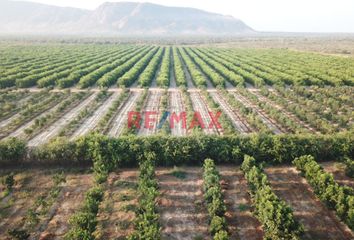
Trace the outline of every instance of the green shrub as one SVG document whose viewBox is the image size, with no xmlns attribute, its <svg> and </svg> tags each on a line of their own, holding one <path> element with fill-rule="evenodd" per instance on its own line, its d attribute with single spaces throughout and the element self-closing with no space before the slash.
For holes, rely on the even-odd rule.
<svg viewBox="0 0 354 240">
<path fill-rule="evenodd" d="M 307 180 L 312 187 L 316 195 L 330 208 L 335 210 L 338 217 L 342 219 L 351 229 L 354 229 L 354 219 L 353 215 L 354 211 L 354 191 L 352 188 L 345 186 L 340 186 L 334 179 L 333 175 L 328 173 L 324 171 L 322 167 L 316 162 L 314 157 L 309 155 L 305 155 L 295 159 L 293 163 L 297 168 L 303 175 Z"/>
<path fill-rule="evenodd" d="M 27 151 L 26 142 L 18 139 L 12 138 L 8 138 L 10 139 L 0 141 L 0 166 L 5 165 L 10 165 L 8 164 L 16 165 L 20 163 L 25 159 Z"/>
<path fill-rule="evenodd" d="M 12 230 L 8 230 L 8 235 L 14 239 L 17 240 L 26 240 L 28 239 L 30 235 L 27 231 L 19 229 L 10 229 Z"/>
<path fill-rule="evenodd" d="M 204 197 L 206 202 L 210 220 L 209 228 L 209 232 L 214 236 L 220 231 L 227 230 L 227 226 L 226 221 L 224 216 L 226 209 L 220 183 L 220 177 L 215 165 L 214 161 L 210 159 L 205 159 L 203 166 L 203 183 Z"/>
<path fill-rule="evenodd" d="M 284 201 L 280 200 L 272 190 L 268 181 L 267 177 L 262 168 L 257 166 L 256 161 L 253 157 L 245 156 L 245 158 L 241 168 L 244 173 L 249 186 L 251 198 L 255 207 L 255 215 L 262 224 L 264 231 L 264 235 L 265 239 L 279 240 L 286 239 L 299 239 L 303 232 L 303 227 L 294 218 L 292 210 Z"/>
<path fill-rule="evenodd" d="M 209 230 L 212 235 L 214 235 L 218 232 L 227 228 L 226 223 L 226 221 L 224 217 L 222 217 L 215 215 L 217 216 L 213 216 L 210 223 Z"/>
<path fill-rule="evenodd" d="M 27 157 L 26 146 L 24 142 L 16 140 L 8 141 L 0 141 L 0 164 L 12 164 L 25 163 L 53 165 L 64 164 L 68 165 L 81 164 L 89 165 L 95 163 L 95 169 L 104 176 L 108 172 L 117 167 L 126 167 L 137 166 L 136 156 L 142 156 L 146 150 L 156 152 L 156 166 L 162 166 L 199 165 L 207 158 L 215 159 L 216 163 L 241 163 L 245 154 L 252 155 L 260 162 L 267 162 L 275 164 L 282 163 L 289 163 L 295 158 L 309 153 L 319 159 L 336 159 L 346 156 L 353 157 L 354 142 L 351 134 L 345 133 L 336 135 L 261 135 L 254 134 L 246 136 L 207 136 L 203 135 L 182 137 L 164 136 L 152 136 L 142 138 L 138 136 L 125 136 L 117 138 L 111 138 L 98 134 L 94 134 L 79 138 L 73 142 L 60 138 L 42 146 L 30 150 Z M 14 148 L 13 142 L 17 143 Z"/>
<path fill-rule="evenodd" d="M 138 185 L 139 202 L 138 208 L 135 213 L 137 213 L 134 226 L 135 230 L 128 238 L 130 240 L 140 240 L 142 239 L 157 240 L 161 238 L 159 216 L 156 206 L 156 197 L 159 195 L 157 182 L 155 178 L 155 166 L 156 154 L 152 152 L 146 152 L 140 160 L 140 171 Z"/>
<path fill-rule="evenodd" d="M 213 240 L 229 240 L 229 238 L 228 234 L 225 230 L 221 230 L 217 232 L 214 236 Z"/>
<path fill-rule="evenodd" d="M 348 157 L 347 156 L 344 160 L 345 166 L 346 166 L 345 171 L 346 175 L 352 178 L 354 178 L 354 161 Z"/>
</svg>

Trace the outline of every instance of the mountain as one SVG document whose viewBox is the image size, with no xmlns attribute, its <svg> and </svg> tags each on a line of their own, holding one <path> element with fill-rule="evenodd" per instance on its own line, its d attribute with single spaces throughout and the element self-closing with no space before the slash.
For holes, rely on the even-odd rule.
<svg viewBox="0 0 354 240">
<path fill-rule="evenodd" d="M 30 2 L 0 0 L 0 33 L 19 33 L 24 34 L 31 33 L 54 34 L 110 34 L 139 35 L 146 34 L 150 35 L 179 34 L 207 34 L 211 35 L 224 34 L 232 35 L 235 34 L 250 33 L 254 31 L 240 20 L 230 16 L 226 16 L 191 8 L 171 7 L 148 3 L 123 2 L 109 3 L 104 3 L 93 11 L 74 8 L 61 7 L 53 6 Z"/>
</svg>

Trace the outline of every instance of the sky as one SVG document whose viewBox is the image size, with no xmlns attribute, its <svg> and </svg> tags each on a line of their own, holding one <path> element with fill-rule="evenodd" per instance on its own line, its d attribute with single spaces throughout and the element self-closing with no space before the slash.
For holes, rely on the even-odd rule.
<svg viewBox="0 0 354 240">
<path fill-rule="evenodd" d="M 168 6 L 192 7 L 204 10 L 233 16 L 244 21 L 249 26 L 258 31 L 274 31 L 297 32 L 354 32 L 354 0 L 149 0 L 143 1 L 125 0 L 135 2 L 150 2 Z M 76 7 L 88 9 L 95 9 L 106 0 L 24 0 L 28 1 L 44 3 L 52 5 Z M 119 0 L 110 0 L 110 2 L 119 2 Z"/>
</svg>

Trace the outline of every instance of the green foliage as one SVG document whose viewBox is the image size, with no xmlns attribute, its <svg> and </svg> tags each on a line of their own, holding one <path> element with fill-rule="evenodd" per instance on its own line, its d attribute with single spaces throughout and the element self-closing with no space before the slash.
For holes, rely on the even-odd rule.
<svg viewBox="0 0 354 240">
<path fill-rule="evenodd" d="M 0 199 L 1 198 L 8 196 L 11 192 L 12 192 L 14 184 L 15 184 L 14 175 L 14 173 L 9 173 L 11 174 L 8 174 L 2 178 L 1 177 L 1 182 L 5 187 L 5 189 L 1 195 Z"/>
<path fill-rule="evenodd" d="M 155 77 L 157 71 L 162 58 L 163 54 L 165 50 L 161 47 L 162 48 L 159 48 L 155 55 L 151 58 L 150 62 L 148 63 L 146 67 L 140 75 L 138 79 L 138 82 L 141 87 L 148 87 L 152 84 L 151 83 Z"/>
<path fill-rule="evenodd" d="M 113 77 L 117 75 L 117 72 L 116 74 L 117 68 L 118 68 L 122 66 L 122 64 L 126 63 L 129 59 L 136 55 L 137 49 L 133 49 L 133 51 L 130 49 L 131 52 L 127 54 L 126 51 L 122 51 L 121 54 L 117 55 L 116 57 L 112 57 L 108 62 L 104 62 L 104 64 L 98 65 L 100 66 L 96 69 L 81 77 L 79 83 L 78 81 L 78 85 L 82 88 L 86 88 L 90 86 L 91 86 L 97 82 L 98 85 L 102 87 L 108 87 L 114 83 L 114 82 L 118 79 Z"/>
<path fill-rule="evenodd" d="M 15 165 L 22 162 L 25 159 L 26 155 L 27 149 L 25 141 L 13 138 L 8 138 L 10 139 L 0 141 L 0 166 L 5 164 L 10 163 Z"/>
<path fill-rule="evenodd" d="M 255 159 L 249 156 L 245 156 L 245 159 L 241 167 L 241 169 L 244 173 L 248 183 L 252 200 L 255 207 L 255 215 L 262 224 L 264 232 L 264 238 L 267 239 L 277 240 L 286 239 L 299 239 L 303 232 L 303 227 L 294 218 L 292 209 L 283 201 L 278 198 L 272 190 L 266 176 L 261 168 L 257 166 Z"/>
<path fill-rule="evenodd" d="M 155 48 L 150 48 L 148 53 L 141 57 L 139 59 L 134 65 L 134 66 L 129 69 L 119 78 L 117 82 L 118 86 L 123 86 L 127 87 L 134 83 L 139 76 L 144 70 L 150 62 L 158 50 L 158 47 L 153 47 Z"/>
<path fill-rule="evenodd" d="M 224 201 L 223 195 L 221 190 L 220 179 L 219 174 L 217 170 L 213 160 L 209 159 L 205 159 L 203 166 L 203 183 L 204 197 L 207 204 L 208 213 L 210 218 L 209 231 L 214 237 L 216 236 L 220 237 L 225 234 L 219 232 L 223 232 L 227 230 L 226 220 L 224 215 L 226 211 L 226 207 Z"/>
<path fill-rule="evenodd" d="M 208 92 L 204 90 L 202 92 L 207 101 L 208 106 L 210 107 L 213 114 L 218 114 L 216 113 L 220 112 L 222 113 L 218 120 L 222 128 L 222 132 L 224 136 L 225 135 L 235 134 L 235 132 L 236 132 L 233 124 L 231 120 L 223 111 L 220 107 L 218 103 L 217 104 Z"/>
<path fill-rule="evenodd" d="M 224 217 L 221 217 L 216 215 L 211 218 L 209 229 L 210 233 L 215 237 L 215 235 L 222 231 L 226 231 L 224 230 L 227 229 L 226 221 Z"/>
<path fill-rule="evenodd" d="M 200 55 L 195 54 L 195 52 L 190 49 L 192 48 L 186 48 L 185 50 L 186 52 L 193 61 L 202 71 L 212 82 L 214 86 L 219 87 L 225 87 L 225 81 L 224 77 L 214 70 L 214 68 L 213 68 L 205 62 L 205 59 L 201 58 L 200 59 Z"/>
<path fill-rule="evenodd" d="M 354 178 L 354 161 L 348 157 L 347 157 L 344 159 L 344 163 L 346 167 L 345 170 L 346 175 L 352 178 Z"/>
<path fill-rule="evenodd" d="M 69 220 L 71 227 L 70 231 L 66 234 L 64 238 L 68 240 L 76 239 L 78 240 L 82 239 L 83 240 L 91 240 L 95 239 L 93 235 L 97 225 L 97 218 L 98 208 L 100 203 L 103 199 L 103 189 L 99 186 L 95 186 L 86 193 L 84 203 L 82 209 L 77 213 L 72 216 Z"/>
<path fill-rule="evenodd" d="M 81 164 L 91 164 L 97 161 L 97 169 L 102 168 L 103 172 L 106 167 L 110 169 L 123 166 L 137 166 L 136 156 L 141 156 L 146 151 L 154 151 L 158 157 L 157 165 L 178 166 L 192 164 L 201 164 L 205 158 L 212 158 L 218 163 L 240 163 L 242 154 L 254 155 L 259 162 L 278 163 L 289 163 L 295 158 L 309 153 L 319 159 L 336 159 L 346 156 L 352 156 L 353 142 L 352 135 L 347 133 L 333 135 L 271 135 L 255 134 L 244 136 L 211 136 L 199 135 L 183 137 L 163 136 L 151 136 L 142 138 L 135 136 L 125 136 L 117 138 L 111 138 L 97 134 L 81 137 L 74 141 L 69 141 L 64 138 L 60 138 L 40 147 L 32 149 L 27 155 L 25 144 L 21 141 L 21 151 L 17 151 L 17 148 L 12 148 L 13 141 L 0 141 L 0 148 L 7 150 L 0 152 L 1 163 L 6 165 L 25 163 L 53 165 L 62 164 L 68 165 Z M 11 156 L 10 160 L 5 156 Z"/>
<path fill-rule="evenodd" d="M 295 159 L 293 163 L 302 173 L 312 187 L 316 195 L 330 208 L 335 210 L 339 218 L 343 220 L 351 229 L 354 229 L 354 192 L 352 188 L 344 186 L 341 186 L 334 180 L 333 175 L 326 172 L 323 169 L 315 160 L 315 158 L 309 155 L 305 155 Z"/>
<path fill-rule="evenodd" d="M 105 116 L 103 116 L 101 120 L 99 122 L 94 132 L 101 133 L 105 133 L 110 126 L 109 122 L 110 123 L 112 119 L 115 115 L 120 105 L 128 98 L 129 94 L 129 90 L 124 88 L 122 92 L 119 96 L 117 100 L 114 101 L 112 105 L 109 109 Z"/>
<path fill-rule="evenodd" d="M 172 47 L 173 59 L 174 67 L 173 65 L 174 70 L 175 78 L 177 85 L 178 86 L 187 86 L 187 83 L 185 74 L 181 60 L 179 56 L 178 51 L 176 47 Z"/>
<path fill-rule="evenodd" d="M 227 231 L 223 230 L 218 231 L 215 235 L 214 234 L 213 240 L 229 240 L 229 237 Z"/>
<path fill-rule="evenodd" d="M 202 72 L 200 71 L 198 67 L 192 59 L 186 52 L 184 48 L 180 48 L 178 49 L 181 57 L 185 63 L 186 66 L 192 78 L 192 80 L 197 87 L 204 87 L 207 85 L 205 77 L 204 77 Z"/>
<path fill-rule="evenodd" d="M 38 224 L 40 220 L 38 216 L 39 214 L 32 208 L 28 210 L 25 217 L 26 221 L 26 225 L 31 226 L 31 227 L 36 225 Z"/>
<path fill-rule="evenodd" d="M 161 239 L 160 227 L 159 220 L 159 215 L 157 211 L 156 204 L 156 197 L 159 195 L 157 182 L 155 178 L 155 170 L 156 154 L 152 152 L 146 152 L 142 157 L 140 161 L 140 171 L 138 184 L 139 204 L 138 208 L 136 211 L 136 217 L 134 225 L 136 230 L 127 238 L 130 240 L 141 240 L 145 239 L 152 240 L 156 240 Z"/>
<path fill-rule="evenodd" d="M 243 77 L 239 75 L 234 71 L 230 70 L 227 66 L 230 66 L 228 62 L 223 61 L 222 59 L 218 59 L 218 61 L 217 61 L 212 57 L 216 57 L 214 55 L 210 55 L 206 52 L 201 51 L 201 49 L 191 48 L 189 48 L 193 51 L 206 63 L 211 67 L 219 74 L 230 82 L 235 86 L 243 86 L 245 85 L 245 81 Z M 216 73 L 210 73 L 216 76 Z M 215 80 L 214 83 L 215 85 Z"/>
<path fill-rule="evenodd" d="M 170 65 L 171 65 L 170 61 L 171 55 L 171 47 L 166 47 L 164 53 L 162 60 L 160 71 L 158 75 L 156 80 L 157 84 L 157 86 L 163 87 L 167 87 L 169 86 L 170 78 Z"/>
<path fill-rule="evenodd" d="M 6 175 L 4 179 L 3 178 L 3 183 L 5 186 L 7 191 L 10 192 L 11 192 L 15 183 L 14 177 L 14 173 L 9 173 L 11 174 Z"/>
<path fill-rule="evenodd" d="M 13 238 L 11 239 L 18 240 L 27 240 L 29 237 L 31 235 L 24 230 L 18 229 L 10 229 L 12 230 L 8 230 L 8 235 Z"/>
<path fill-rule="evenodd" d="M 186 84 L 184 74 L 178 57 L 176 57 L 175 51 L 180 51 L 193 79 L 197 86 L 205 86 L 205 80 L 203 74 L 209 78 L 214 84 L 223 86 L 226 80 L 237 86 L 243 86 L 247 82 L 259 87 L 266 84 L 282 86 L 286 85 L 305 86 L 354 86 L 354 80 L 351 70 L 353 65 L 353 58 L 348 58 L 329 56 L 319 54 L 291 51 L 284 49 L 253 49 L 198 47 L 173 47 L 173 55 L 176 81 L 179 86 Z M 57 86 L 63 88 L 73 86 L 78 83 L 80 87 L 88 87 L 96 84 L 102 87 L 107 87 L 116 83 L 120 79 L 119 85 L 130 85 L 132 80 L 131 76 L 138 76 L 142 71 L 141 66 L 145 67 L 151 60 L 152 56 L 146 57 L 146 50 L 150 50 L 152 46 L 137 46 L 122 44 L 35 44 L 24 47 L 20 45 L 2 48 L 1 57 L 1 71 L 0 88 L 20 87 L 22 88 L 35 86 L 44 87 L 50 87 Z M 168 72 L 164 70 L 157 84 L 166 86 Z M 125 78 L 121 77 L 128 72 L 138 72 L 137 75 L 133 74 Z M 168 69 L 166 60 L 161 69 Z M 203 72 L 198 72 L 197 66 Z"/>
<path fill-rule="evenodd" d="M 171 174 L 172 175 L 177 178 L 181 179 L 185 179 L 187 174 L 186 172 L 181 169 L 179 169 L 179 168 L 175 166 Z"/>
<path fill-rule="evenodd" d="M 151 48 L 152 47 L 144 47 L 141 49 L 135 50 L 131 53 L 126 55 L 120 59 L 120 61 L 121 65 L 117 66 L 116 68 L 102 76 L 97 82 L 97 85 L 101 87 L 108 87 L 115 84 L 120 77 L 124 75 L 127 71 L 133 67 L 135 63 L 141 59 Z"/>
</svg>

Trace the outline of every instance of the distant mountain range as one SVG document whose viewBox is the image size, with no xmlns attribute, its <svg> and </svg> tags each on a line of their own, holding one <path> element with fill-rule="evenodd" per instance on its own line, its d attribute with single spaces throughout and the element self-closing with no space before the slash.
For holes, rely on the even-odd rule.
<svg viewBox="0 0 354 240">
<path fill-rule="evenodd" d="M 233 17 L 208 12 L 191 8 L 169 7 L 148 3 L 118 2 L 114 3 L 104 3 L 96 9 L 91 11 L 75 8 L 59 7 L 30 2 L 0 0 L 0 33 L 13 33 L 28 34 L 32 33 L 45 34 L 96 34 L 153 35 L 180 34 L 193 35 L 233 35 L 251 33 L 255 31 L 240 20 Z"/>
</svg>

